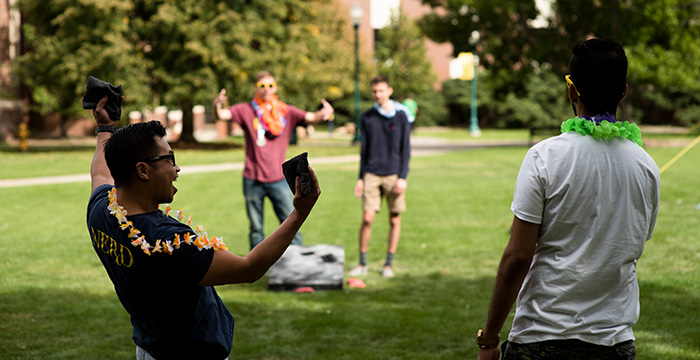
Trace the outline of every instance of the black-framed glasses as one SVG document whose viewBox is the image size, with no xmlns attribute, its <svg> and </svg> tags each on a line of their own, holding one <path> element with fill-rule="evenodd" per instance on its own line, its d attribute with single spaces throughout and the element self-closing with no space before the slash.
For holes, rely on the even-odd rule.
<svg viewBox="0 0 700 360">
<path fill-rule="evenodd" d="M 153 157 L 142 160 L 139 162 L 152 162 L 159 161 L 164 159 L 168 159 L 173 166 L 176 166 L 175 157 L 175 155 L 176 154 L 172 153 L 170 154 L 158 156 Z"/>
</svg>

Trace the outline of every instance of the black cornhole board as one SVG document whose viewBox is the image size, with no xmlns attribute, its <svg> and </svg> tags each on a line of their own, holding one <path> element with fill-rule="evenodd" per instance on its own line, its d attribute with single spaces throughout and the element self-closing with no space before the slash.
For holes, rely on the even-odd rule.
<svg viewBox="0 0 700 360">
<path fill-rule="evenodd" d="M 344 250 L 342 246 L 325 244 L 308 246 L 290 245 L 280 259 L 270 268 L 268 278 L 268 289 L 274 291 L 293 291 L 301 287 L 311 287 L 317 290 L 325 290 L 342 289 L 344 281 Z"/>
</svg>

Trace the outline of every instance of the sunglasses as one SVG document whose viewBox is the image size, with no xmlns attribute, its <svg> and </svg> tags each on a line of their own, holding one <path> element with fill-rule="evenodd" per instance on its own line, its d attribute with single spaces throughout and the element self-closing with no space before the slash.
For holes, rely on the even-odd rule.
<svg viewBox="0 0 700 360">
<path fill-rule="evenodd" d="M 263 89 L 266 87 L 271 88 L 276 87 L 276 82 L 267 83 L 257 82 L 256 85 L 258 87 L 262 89 Z"/>
<path fill-rule="evenodd" d="M 172 154 L 163 155 L 149 158 L 139 161 L 142 162 L 152 162 L 159 161 L 164 159 L 168 159 L 173 166 L 176 166 L 175 157 L 175 153 L 170 153 Z"/>
<path fill-rule="evenodd" d="M 581 95 L 578 90 L 577 90 L 575 85 L 571 79 L 570 80 L 570 75 L 566 75 L 565 78 L 566 82 L 575 89 L 577 95 L 580 97 Z"/>
</svg>

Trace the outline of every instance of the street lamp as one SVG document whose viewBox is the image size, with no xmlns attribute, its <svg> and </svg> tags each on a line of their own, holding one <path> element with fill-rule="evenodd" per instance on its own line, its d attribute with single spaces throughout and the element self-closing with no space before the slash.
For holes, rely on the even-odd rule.
<svg viewBox="0 0 700 360">
<path fill-rule="evenodd" d="M 475 137 L 479 137 L 481 133 L 478 122 L 477 111 L 477 80 L 478 60 L 476 48 L 480 37 L 480 33 L 475 29 L 471 34 L 469 41 L 473 48 L 472 52 L 473 54 L 474 73 L 473 78 L 471 82 L 471 108 L 470 125 L 469 129 L 471 136 Z"/>
<path fill-rule="evenodd" d="M 362 20 L 363 15 L 363 11 L 358 2 L 356 1 L 350 12 L 350 17 L 354 30 L 354 41 L 355 63 L 355 94 L 354 98 L 355 112 L 355 134 L 352 143 L 355 144 L 361 141 L 361 137 L 359 129 L 360 127 L 360 101 L 359 78 L 359 38 L 358 34 L 359 26 Z"/>
</svg>

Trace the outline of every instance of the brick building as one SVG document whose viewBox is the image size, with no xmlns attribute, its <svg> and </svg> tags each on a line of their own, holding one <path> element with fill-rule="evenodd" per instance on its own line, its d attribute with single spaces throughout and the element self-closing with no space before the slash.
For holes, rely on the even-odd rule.
<svg viewBox="0 0 700 360">
<path fill-rule="evenodd" d="M 389 25 L 391 12 L 400 9 L 405 16 L 410 19 L 417 19 L 428 13 L 434 11 L 431 7 L 422 4 L 421 0 L 338 0 L 342 13 L 349 14 L 352 7 L 357 3 L 363 11 L 363 15 L 362 20 L 358 28 L 359 32 L 361 51 L 372 54 L 375 44 L 376 30 Z M 437 76 L 437 82 L 434 84 L 435 88 L 439 88 L 441 83 L 449 79 L 450 75 L 449 71 L 450 63 L 453 59 L 453 48 L 451 44 L 447 43 L 436 43 L 425 37 L 424 41 L 426 48 L 426 55 L 433 66 L 433 70 Z"/>
</svg>

